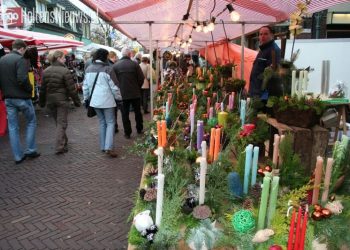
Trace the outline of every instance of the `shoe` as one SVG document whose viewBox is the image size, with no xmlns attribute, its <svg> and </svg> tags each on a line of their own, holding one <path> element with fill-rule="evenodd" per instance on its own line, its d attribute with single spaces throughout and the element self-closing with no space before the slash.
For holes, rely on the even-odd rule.
<svg viewBox="0 0 350 250">
<path fill-rule="evenodd" d="M 15 161 L 16 166 L 17 165 L 21 163 L 26 159 L 26 155 L 25 155 L 22 157 L 23 158 L 17 161 Z"/>
<path fill-rule="evenodd" d="M 39 157 L 41 154 L 37 152 L 33 152 L 31 153 L 26 153 L 25 155 L 26 157 L 34 159 L 35 158 Z"/>
<path fill-rule="evenodd" d="M 126 139 L 130 139 L 132 137 L 130 135 L 124 134 L 124 136 Z"/>
<path fill-rule="evenodd" d="M 111 150 L 106 150 L 106 154 L 113 158 L 116 158 L 118 155 L 115 151 Z"/>
<path fill-rule="evenodd" d="M 144 114 L 149 114 L 151 112 L 147 111 L 144 111 Z"/>
</svg>

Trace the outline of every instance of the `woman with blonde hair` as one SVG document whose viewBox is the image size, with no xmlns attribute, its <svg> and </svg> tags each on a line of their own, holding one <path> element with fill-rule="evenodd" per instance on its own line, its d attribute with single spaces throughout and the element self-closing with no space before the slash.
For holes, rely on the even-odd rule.
<svg viewBox="0 0 350 250">
<path fill-rule="evenodd" d="M 39 104 L 42 108 L 46 105 L 51 112 L 56 124 L 56 134 L 55 153 L 58 154 L 66 153 L 68 150 L 68 139 L 66 133 L 68 123 L 67 118 L 71 100 L 73 101 L 75 106 L 79 107 L 81 103 L 75 87 L 73 76 L 66 66 L 65 63 L 65 57 L 64 52 L 58 50 L 47 56 L 51 65 L 44 71 L 42 85 L 40 89 Z"/>
</svg>

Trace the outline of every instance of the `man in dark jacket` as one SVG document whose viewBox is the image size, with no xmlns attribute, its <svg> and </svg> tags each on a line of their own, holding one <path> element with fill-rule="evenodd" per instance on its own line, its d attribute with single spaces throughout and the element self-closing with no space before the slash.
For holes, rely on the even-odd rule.
<svg viewBox="0 0 350 250">
<path fill-rule="evenodd" d="M 262 89 L 263 79 L 263 73 L 266 68 L 274 65 L 278 65 L 280 61 L 281 57 L 281 53 L 280 49 L 276 44 L 273 38 L 273 32 L 271 27 L 267 26 L 262 26 L 259 31 L 259 46 L 260 50 L 254 62 L 250 77 L 250 85 L 249 92 L 250 96 L 259 98 L 263 100 L 266 100 L 268 96 L 268 93 Z"/>
<path fill-rule="evenodd" d="M 27 158 L 35 158 L 41 155 L 37 151 L 37 147 L 35 138 L 36 128 L 36 120 L 35 111 L 31 100 L 32 94 L 32 87 L 29 82 L 28 75 L 29 63 L 23 56 L 26 50 L 26 43 L 22 40 L 18 39 L 13 42 L 12 47 L 13 50 L 7 55 L 3 56 L 0 60 L 0 87 L 3 93 L 5 101 L 7 113 L 8 123 L 9 137 L 12 150 L 15 159 L 15 163 L 18 164 L 22 162 Z M 18 115 L 20 111 L 23 113 L 26 119 L 26 149 L 24 152 L 22 149 L 19 132 Z"/>
<path fill-rule="evenodd" d="M 141 134 L 143 133 L 143 120 L 140 107 L 141 99 L 141 87 L 144 80 L 144 76 L 140 67 L 136 62 L 132 61 L 130 57 L 131 53 L 130 49 L 124 47 L 121 52 L 123 57 L 114 64 L 112 68 L 117 79 L 118 84 L 120 89 L 123 101 L 122 117 L 124 130 L 124 134 L 126 138 L 130 138 L 132 131 L 131 124 L 129 118 L 129 114 L 130 106 L 131 104 L 135 112 L 136 128 L 138 133 Z"/>
</svg>

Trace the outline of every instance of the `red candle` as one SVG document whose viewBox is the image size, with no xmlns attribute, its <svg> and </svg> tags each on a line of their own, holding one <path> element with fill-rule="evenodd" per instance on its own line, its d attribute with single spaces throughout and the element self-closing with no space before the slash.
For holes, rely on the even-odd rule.
<svg viewBox="0 0 350 250">
<path fill-rule="evenodd" d="M 293 210 L 292 216 L 290 224 L 290 228 L 288 241 L 288 245 L 287 250 L 292 250 L 293 248 L 293 238 L 294 234 L 295 220 L 295 210 Z"/>
<path fill-rule="evenodd" d="M 308 212 L 305 212 L 303 220 L 303 223 L 301 233 L 300 239 L 299 250 L 304 250 L 305 238 L 306 234 L 306 230 L 308 218 Z"/>
<path fill-rule="evenodd" d="M 299 247 L 301 232 L 300 233 L 301 222 L 302 212 L 300 206 L 298 212 L 298 217 L 296 227 L 296 237 L 295 239 L 294 250 L 298 250 L 299 248 L 297 247 Z"/>
</svg>

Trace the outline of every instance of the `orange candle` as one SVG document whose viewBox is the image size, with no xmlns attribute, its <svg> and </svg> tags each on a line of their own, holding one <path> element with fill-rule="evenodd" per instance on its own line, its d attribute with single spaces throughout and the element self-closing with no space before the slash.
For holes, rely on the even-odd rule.
<svg viewBox="0 0 350 250">
<path fill-rule="evenodd" d="M 295 210 L 293 210 L 292 217 L 291 219 L 289 232 L 288 245 L 287 250 L 292 250 L 293 248 L 294 231 L 295 223 Z"/>
<path fill-rule="evenodd" d="M 211 163 L 213 161 L 214 153 L 215 136 L 215 128 L 211 128 L 210 143 L 209 153 L 209 157 L 208 158 Z"/>
<path fill-rule="evenodd" d="M 158 147 L 161 147 L 162 145 L 162 141 L 161 126 L 161 122 L 159 121 L 157 121 L 157 128 L 158 142 Z"/>
<path fill-rule="evenodd" d="M 167 143 L 166 132 L 166 122 L 167 121 L 163 120 L 161 122 L 161 134 L 162 140 L 161 138 L 162 143 L 162 147 L 165 147 Z"/>
<path fill-rule="evenodd" d="M 322 175 L 323 162 L 323 158 L 320 156 L 318 156 L 317 159 L 315 171 L 314 185 L 313 192 L 312 201 L 312 205 L 318 204 L 318 200 L 319 196 L 320 187 Z"/>
<path fill-rule="evenodd" d="M 221 132 L 221 128 L 217 128 L 215 132 L 215 140 L 214 155 L 214 161 L 218 159 L 219 149 L 220 151 L 220 142 Z"/>
</svg>

